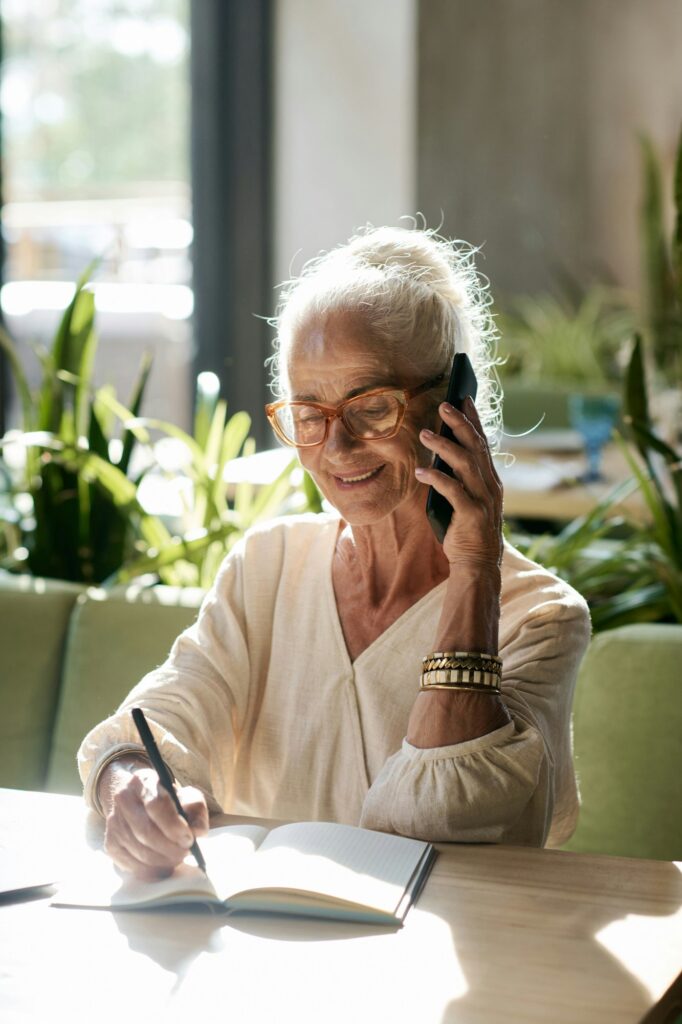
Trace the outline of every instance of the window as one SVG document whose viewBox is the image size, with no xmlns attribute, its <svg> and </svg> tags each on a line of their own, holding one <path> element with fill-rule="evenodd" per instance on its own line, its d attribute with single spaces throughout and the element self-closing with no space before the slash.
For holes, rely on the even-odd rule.
<svg viewBox="0 0 682 1024">
<path fill-rule="evenodd" d="M 147 394 L 146 412 L 187 426 L 190 420 L 192 359 L 191 219 L 189 123 L 189 0 L 5 0 L 2 6 L 4 56 L 0 97 L 3 119 L 4 206 L 2 216 L 6 258 L 1 301 L 7 327 L 21 346 L 23 362 L 38 376 L 38 363 L 26 352 L 30 342 L 49 343 L 76 278 L 95 257 L 101 261 L 94 276 L 100 339 L 95 375 L 97 383 L 111 383 L 125 402 L 144 351 L 151 350 L 155 360 Z M 16 425 L 17 411 L 11 402 L 6 425 Z"/>
</svg>

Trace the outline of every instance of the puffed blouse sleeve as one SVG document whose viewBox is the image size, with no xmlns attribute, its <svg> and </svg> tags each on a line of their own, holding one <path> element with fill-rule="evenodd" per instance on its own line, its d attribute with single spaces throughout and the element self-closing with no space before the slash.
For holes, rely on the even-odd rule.
<svg viewBox="0 0 682 1024">
<path fill-rule="evenodd" d="M 388 759 L 366 795 L 360 825 L 432 841 L 484 842 L 544 846 L 551 831 L 552 846 L 566 840 L 574 829 L 577 812 L 577 794 L 571 754 L 570 717 L 577 670 L 590 638 L 590 621 L 586 604 L 574 590 L 538 602 L 529 610 L 500 652 L 503 659 L 502 696 L 513 721 L 503 727 L 478 738 L 448 746 L 420 749 L 404 740 L 401 749 Z"/>
<path fill-rule="evenodd" d="M 247 710 L 249 670 L 249 661 L 242 591 L 243 585 L 242 546 L 239 542 L 224 561 L 200 609 L 196 622 L 177 638 L 165 663 L 145 676 L 133 689 L 115 713 L 91 730 L 84 739 L 78 752 L 78 765 L 83 783 L 86 802 L 97 811 L 96 786 L 101 769 L 115 756 L 131 751 L 144 752 L 130 715 L 131 707 L 140 706 L 144 711 L 163 757 L 181 784 L 192 784 L 203 791 L 211 811 L 219 811 L 228 797 L 231 773 L 225 767 L 232 764 Z"/>
</svg>

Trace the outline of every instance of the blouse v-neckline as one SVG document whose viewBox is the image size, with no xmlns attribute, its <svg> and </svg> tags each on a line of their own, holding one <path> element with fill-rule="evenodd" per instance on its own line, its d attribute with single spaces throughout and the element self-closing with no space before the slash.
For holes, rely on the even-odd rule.
<svg viewBox="0 0 682 1024">
<path fill-rule="evenodd" d="M 330 541 L 325 572 L 325 587 L 333 630 L 346 667 L 350 672 L 354 672 L 360 663 L 391 638 L 393 634 L 404 628 L 406 623 L 427 603 L 434 600 L 445 586 L 447 580 L 443 580 L 405 610 L 354 659 L 352 659 L 344 635 L 333 585 L 332 569 L 334 552 L 336 548 L 340 519 L 331 518 L 329 531 Z"/>
</svg>

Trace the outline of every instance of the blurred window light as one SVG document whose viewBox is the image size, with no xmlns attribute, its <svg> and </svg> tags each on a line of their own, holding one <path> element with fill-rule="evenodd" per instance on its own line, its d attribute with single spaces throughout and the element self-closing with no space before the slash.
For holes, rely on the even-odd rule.
<svg viewBox="0 0 682 1024">
<path fill-rule="evenodd" d="M 188 319 L 193 313 L 193 293 L 189 287 L 181 285 L 118 284 L 97 283 L 93 287 L 96 309 L 100 312 L 127 314 L 144 313 L 157 313 L 172 320 Z M 0 304 L 5 315 L 12 317 L 21 317 L 35 311 L 61 311 L 67 306 L 74 294 L 74 285 L 69 282 L 45 281 L 8 282 L 0 291 Z"/>
<path fill-rule="evenodd" d="M 102 259 L 99 279 L 191 285 L 190 250 L 192 238 L 189 179 L 189 0 L 33 0 L 30 5 L 15 0 L 2 5 L 4 56 L 0 86 L 0 109 L 3 117 L 4 199 L 3 223 L 7 247 L 6 280 L 72 280 L 94 256 Z M 184 258 L 168 261 L 168 254 Z"/>
<path fill-rule="evenodd" d="M 0 303 L 16 340 L 49 343 L 56 321 L 39 313 L 62 310 L 73 293 L 73 283 L 93 260 L 97 260 L 93 288 L 100 317 L 100 348 L 120 345 L 124 330 L 127 343 L 153 329 L 148 314 L 159 315 L 168 321 L 168 338 L 188 351 L 181 359 L 190 404 L 192 344 L 189 322 L 193 309 L 191 253 L 192 239 L 189 136 L 190 0 L 4 0 L 0 11 L 4 50 L 0 81 L 0 112 L 3 122 L 3 189 L 2 228 L 5 246 L 4 286 L 0 292 Z M 128 362 L 139 364 L 134 352 L 119 362 L 124 376 Z M 176 389 L 178 364 L 163 370 L 158 359 L 155 374 L 175 372 Z M 151 409 L 150 413 L 170 418 L 172 409 Z M 103 364 L 110 367 L 117 362 L 102 353 Z M 110 382 L 127 391 L 128 380 Z"/>
</svg>

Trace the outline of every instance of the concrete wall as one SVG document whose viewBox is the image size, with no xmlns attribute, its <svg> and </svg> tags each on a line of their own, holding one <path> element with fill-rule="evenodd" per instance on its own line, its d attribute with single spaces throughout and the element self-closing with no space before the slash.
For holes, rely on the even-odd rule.
<svg viewBox="0 0 682 1024">
<path fill-rule="evenodd" d="M 639 285 L 638 204 L 641 189 L 637 132 L 646 131 L 661 148 L 670 170 L 682 116 L 682 4 L 677 0 L 570 0 L 420 0 L 418 58 L 418 205 L 432 224 L 444 217 L 444 233 L 486 246 L 481 268 L 491 279 L 495 293 L 541 290 L 550 284 L 557 267 L 585 277 L 604 271 L 632 289 Z"/>
<path fill-rule="evenodd" d="M 355 229 L 369 221 L 376 224 L 398 223 L 401 216 L 415 214 L 416 123 L 416 0 L 277 0 L 275 9 L 274 86 L 275 107 L 274 172 L 274 278 L 278 283 L 300 269 L 304 260 L 348 238 Z"/>
</svg>

